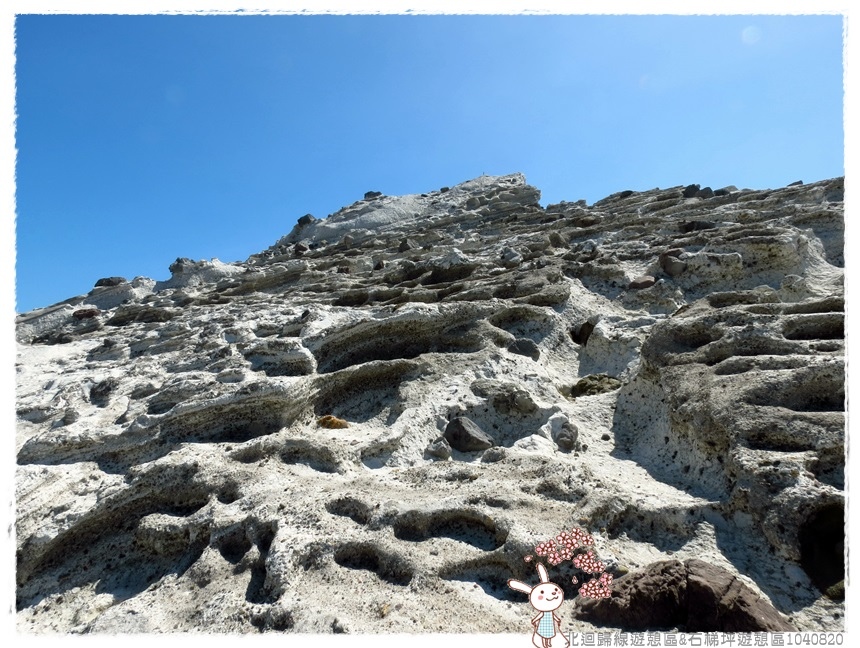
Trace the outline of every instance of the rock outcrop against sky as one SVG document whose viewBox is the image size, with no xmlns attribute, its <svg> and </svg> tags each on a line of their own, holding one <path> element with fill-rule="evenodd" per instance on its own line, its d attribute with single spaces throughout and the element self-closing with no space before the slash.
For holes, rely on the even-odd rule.
<svg viewBox="0 0 860 648">
<path fill-rule="evenodd" d="M 274 245 L 240 263 L 176 259 L 168 281 L 103 277 L 90 293 L 17 318 L 17 619 L 21 632 L 481 632 L 529 633 L 533 610 L 507 579 L 535 582 L 535 545 L 567 528 L 587 529 L 618 598 L 584 600 L 565 565 L 547 567 L 567 596 L 558 613 L 563 631 L 609 628 L 841 630 L 844 626 L 844 427 L 843 180 L 836 179 L 764 191 L 692 186 L 617 193 L 589 206 L 582 201 L 540 207 L 538 190 L 518 175 L 480 178 L 417 196 L 389 197 L 376 192 L 322 220 L 309 215 Z"/>
</svg>

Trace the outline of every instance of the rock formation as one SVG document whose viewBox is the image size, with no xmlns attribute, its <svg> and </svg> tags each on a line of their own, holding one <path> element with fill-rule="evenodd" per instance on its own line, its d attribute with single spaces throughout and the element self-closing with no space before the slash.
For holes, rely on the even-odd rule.
<svg viewBox="0 0 860 648">
<path fill-rule="evenodd" d="M 539 206 L 539 191 L 518 175 L 480 178 L 424 194 L 391 198 L 376 191 L 325 219 L 304 215 L 289 234 L 243 263 L 176 259 L 169 280 L 100 278 L 91 292 L 17 317 L 17 624 L 21 632 L 530 632 L 531 607 L 507 588 L 508 578 L 528 580 L 535 570 L 525 560 L 537 542 L 575 524 L 588 530 L 621 595 L 646 574 L 681 574 L 665 619 L 678 630 L 693 629 L 692 617 L 712 619 L 713 629 L 747 628 L 750 608 L 772 628 L 843 629 L 844 467 L 843 180 L 836 179 L 772 190 L 702 189 L 697 185 L 614 194 L 602 200 Z M 584 603 L 568 580 L 561 614 L 566 630 L 643 627 L 636 598 Z"/>
</svg>

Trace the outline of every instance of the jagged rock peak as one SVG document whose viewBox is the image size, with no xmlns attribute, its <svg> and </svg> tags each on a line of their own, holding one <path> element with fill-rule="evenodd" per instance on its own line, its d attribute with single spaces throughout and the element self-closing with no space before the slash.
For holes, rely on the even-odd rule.
<svg viewBox="0 0 860 648">
<path fill-rule="evenodd" d="M 413 230 L 421 226 L 433 225 L 435 221 L 456 214 L 465 218 L 476 218 L 489 213 L 502 211 L 504 206 L 519 205 L 537 205 L 540 197 L 539 190 L 527 184 L 524 176 L 518 173 L 504 176 L 483 176 L 456 185 L 427 193 L 398 196 L 387 196 L 368 191 L 368 197 L 340 210 L 321 221 L 309 215 L 302 218 L 289 234 L 278 241 L 275 246 L 282 246 L 304 241 L 314 244 L 340 241 L 344 236 L 368 233 L 380 234 Z"/>
</svg>

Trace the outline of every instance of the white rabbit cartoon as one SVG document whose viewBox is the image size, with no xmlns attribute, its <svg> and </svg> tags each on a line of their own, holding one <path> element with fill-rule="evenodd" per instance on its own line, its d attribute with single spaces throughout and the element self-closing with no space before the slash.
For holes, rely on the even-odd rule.
<svg viewBox="0 0 860 648">
<path fill-rule="evenodd" d="M 528 594 L 530 604 L 540 613 L 531 620 L 535 630 L 531 642 L 538 648 L 551 648 L 551 640 L 556 634 L 556 628 L 564 641 L 565 648 L 569 646 L 569 642 L 561 631 L 561 619 L 554 611 L 562 605 L 564 598 L 563 589 L 558 585 L 549 581 L 548 573 L 544 564 L 536 563 L 537 569 L 540 579 L 540 583 L 533 587 L 521 581 L 514 579 L 508 579 L 509 588 Z"/>
</svg>

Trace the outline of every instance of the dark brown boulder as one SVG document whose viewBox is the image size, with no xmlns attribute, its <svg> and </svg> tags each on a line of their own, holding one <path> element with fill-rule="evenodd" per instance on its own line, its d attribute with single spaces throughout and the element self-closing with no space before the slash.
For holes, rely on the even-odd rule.
<svg viewBox="0 0 860 648">
<path fill-rule="evenodd" d="M 75 319 L 80 320 L 96 317 L 102 312 L 97 308 L 85 308 L 83 309 L 79 309 L 73 312 L 72 315 Z"/>
<path fill-rule="evenodd" d="M 627 629 L 670 628 L 681 626 L 686 622 L 686 569 L 681 561 L 664 561 L 650 564 L 644 571 L 628 574 L 615 580 L 612 586 L 612 596 L 606 599 L 581 599 L 574 613 L 576 618 L 597 624 Z"/>
<path fill-rule="evenodd" d="M 582 599 L 575 612 L 576 618 L 598 624 L 632 630 L 675 628 L 685 632 L 771 632 L 795 630 L 774 607 L 726 570 L 697 559 L 682 562 L 675 560 L 653 563 L 643 570 L 625 575 L 614 581 L 610 599 Z"/>
</svg>

